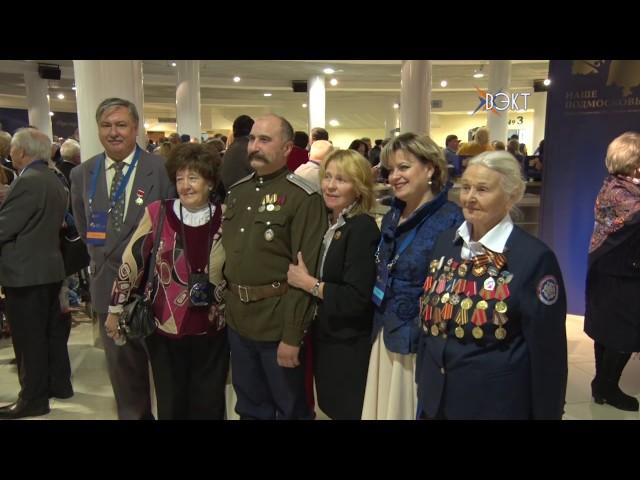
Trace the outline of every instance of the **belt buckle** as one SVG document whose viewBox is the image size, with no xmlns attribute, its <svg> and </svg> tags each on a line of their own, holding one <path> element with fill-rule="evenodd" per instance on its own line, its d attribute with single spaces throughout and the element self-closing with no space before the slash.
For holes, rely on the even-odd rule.
<svg viewBox="0 0 640 480">
<path fill-rule="evenodd" d="M 238 285 L 238 291 L 241 302 L 245 303 L 249 303 L 249 299 L 248 288 L 245 286 Z M 244 298 L 243 295 L 243 291 L 244 293 Z"/>
</svg>

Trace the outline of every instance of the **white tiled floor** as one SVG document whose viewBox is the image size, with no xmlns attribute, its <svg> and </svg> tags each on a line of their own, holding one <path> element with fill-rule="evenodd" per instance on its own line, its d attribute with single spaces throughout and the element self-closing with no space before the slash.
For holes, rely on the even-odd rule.
<svg viewBox="0 0 640 480">
<path fill-rule="evenodd" d="M 73 375 L 74 397 L 67 400 L 51 399 L 51 413 L 36 419 L 57 420 L 101 419 L 108 420 L 117 418 L 114 399 L 106 370 L 106 364 L 103 351 L 92 346 L 92 326 L 88 317 L 76 316 L 69 341 L 69 350 Z M 569 315 L 567 319 L 567 327 L 569 362 L 569 373 L 565 419 L 599 419 L 603 420 L 632 419 L 636 420 L 640 419 L 638 412 L 623 412 L 612 407 L 594 404 L 590 396 L 590 382 L 594 375 L 593 348 L 592 342 L 582 331 L 582 317 Z M 0 405 L 15 401 L 19 387 L 16 366 L 8 363 L 14 356 L 10 340 L 2 339 L 0 343 Z M 640 398 L 640 359 L 632 357 L 623 374 L 620 387 L 627 393 Z M 318 419 L 326 419 L 322 412 L 318 412 Z"/>
</svg>

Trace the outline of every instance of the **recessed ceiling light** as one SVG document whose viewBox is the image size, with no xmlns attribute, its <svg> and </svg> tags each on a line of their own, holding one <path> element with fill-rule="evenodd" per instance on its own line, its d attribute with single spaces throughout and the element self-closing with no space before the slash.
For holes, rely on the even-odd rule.
<svg viewBox="0 0 640 480">
<path fill-rule="evenodd" d="M 335 119 L 331 119 L 329 122 L 329 125 L 336 127 L 340 125 L 339 121 Z"/>
<path fill-rule="evenodd" d="M 65 97 L 63 93 L 59 93 L 57 96 L 58 99 L 63 100 Z"/>
<path fill-rule="evenodd" d="M 484 77 L 484 73 L 480 72 L 476 72 L 473 74 L 473 78 L 480 79 L 478 78 L 482 78 Z"/>
<path fill-rule="evenodd" d="M 271 97 L 272 95 L 272 93 L 264 93 L 263 95 L 266 97 Z"/>
<path fill-rule="evenodd" d="M 175 62 L 171 62 L 171 64 L 169 64 L 173 67 L 176 67 L 177 65 L 177 63 Z"/>
<path fill-rule="evenodd" d="M 440 82 L 440 86 L 443 88 L 446 88 L 448 84 L 447 80 L 443 80 Z"/>
<path fill-rule="evenodd" d="M 549 79 L 545 79 L 543 82 L 543 83 L 545 86 L 549 86 L 551 84 L 551 80 Z"/>
<path fill-rule="evenodd" d="M 330 83 L 332 86 L 336 86 L 338 84 L 338 80 L 334 78 L 333 77 L 330 81 Z"/>
<path fill-rule="evenodd" d="M 241 81 L 241 78 L 239 76 L 235 76 L 233 79 L 234 82 L 237 83 Z"/>
<path fill-rule="evenodd" d="M 307 108 L 308 105 L 305 103 L 303 103 L 302 106 L 303 108 Z"/>
<path fill-rule="evenodd" d="M 54 116 L 54 112 L 51 112 L 50 110 L 49 114 L 50 116 Z"/>
<path fill-rule="evenodd" d="M 330 75 L 335 73 L 335 70 L 331 68 L 325 68 L 324 70 L 323 68 L 323 73 Z"/>
<path fill-rule="evenodd" d="M 401 106 L 397 103 L 394 103 L 393 106 L 394 109 L 399 109 L 400 107 Z"/>
</svg>

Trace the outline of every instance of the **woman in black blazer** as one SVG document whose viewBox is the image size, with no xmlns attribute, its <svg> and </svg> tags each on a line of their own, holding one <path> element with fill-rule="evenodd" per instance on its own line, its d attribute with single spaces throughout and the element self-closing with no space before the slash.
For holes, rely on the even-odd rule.
<svg viewBox="0 0 640 480">
<path fill-rule="evenodd" d="M 319 408 L 332 419 L 360 419 L 364 396 L 371 345 L 369 341 L 372 327 L 373 305 L 370 299 L 375 280 L 375 264 L 374 257 L 380 234 L 375 221 L 368 213 L 374 204 L 373 177 L 368 161 L 355 150 L 338 150 L 331 153 L 319 170 L 323 197 L 328 210 L 328 229 L 324 237 L 317 277 L 312 276 L 308 271 L 299 252 L 297 265 L 289 265 L 288 281 L 291 286 L 306 290 L 319 299 L 317 316 L 313 325 L 314 357 L 314 372 Z"/>
</svg>

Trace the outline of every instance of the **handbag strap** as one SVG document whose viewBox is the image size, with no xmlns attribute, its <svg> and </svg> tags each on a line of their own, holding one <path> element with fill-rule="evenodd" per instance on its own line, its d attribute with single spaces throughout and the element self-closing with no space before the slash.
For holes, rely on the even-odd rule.
<svg viewBox="0 0 640 480">
<path fill-rule="evenodd" d="M 148 271 L 149 273 L 147 284 L 145 288 L 145 297 L 149 296 L 152 289 L 155 276 L 155 271 L 156 257 L 159 244 L 162 233 L 165 215 L 165 200 L 161 200 L 161 204 L 159 216 L 159 224 L 156 235 L 154 240 L 154 244 L 151 256 L 151 260 Z"/>
</svg>

